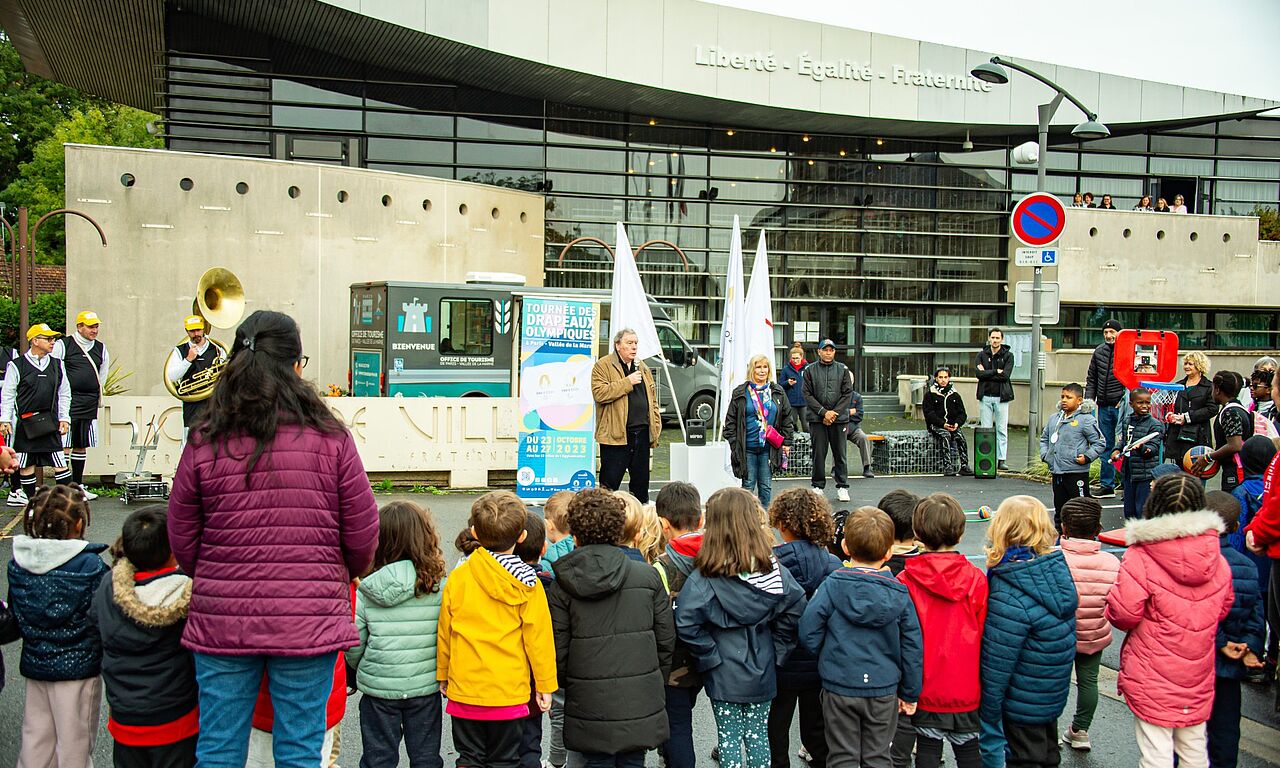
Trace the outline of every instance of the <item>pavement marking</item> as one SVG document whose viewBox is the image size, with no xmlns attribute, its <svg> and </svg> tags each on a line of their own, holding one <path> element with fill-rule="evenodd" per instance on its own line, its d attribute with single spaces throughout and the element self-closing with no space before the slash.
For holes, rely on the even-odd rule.
<svg viewBox="0 0 1280 768">
<path fill-rule="evenodd" d="M 1240 750 L 1253 755 L 1273 765 L 1280 765 L 1280 730 L 1254 720 L 1242 716 L 1240 722 L 1241 733 Z M 1119 694 L 1117 688 L 1118 672 L 1102 664 L 1099 670 L 1099 692 L 1102 696 L 1124 704 L 1124 699 Z"/>
<path fill-rule="evenodd" d="M 6 524 L 3 528 L 0 528 L 0 538 L 8 538 L 11 531 L 22 521 L 24 510 L 18 512 L 13 519 Z"/>
</svg>

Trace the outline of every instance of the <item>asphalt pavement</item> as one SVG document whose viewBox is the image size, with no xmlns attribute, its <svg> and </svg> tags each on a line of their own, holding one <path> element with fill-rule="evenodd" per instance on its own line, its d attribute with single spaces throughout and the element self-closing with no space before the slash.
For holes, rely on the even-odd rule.
<svg viewBox="0 0 1280 768">
<path fill-rule="evenodd" d="M 992 479 L 884 476 L 873 479 L 852 478 L 850 503 L 837 503 L 838 509 L 876 503 L 886 492 L 900 487 L 921 495 L 943 490 L 956 496 L 966 510 L 985 504 L 996 507 L 1002 499 L 1015 494 L 1029 494 L 1051 503 L 1049 486 L 1008 476 Z M 1116 694 L 1115 678 L 1122 636 L 1117 631 L 1117 639 L 1104 653 L 1099 710 L 1090 731 L 1094 751 L 1080 754 L 1064 748 L 1063 766 L 1136 766 L 1138 759 L 1131 713 Z M 1280 766 L 1280 718 L 1274 708 L 1274 692 L 1268 687 L 1245 685 L 1241 767 Z M 0 765 L 15 765 L 20 738 L 24 687 L 18 668 L 20 642 L 2 647 L 6 673 L 4 690 L 0 694 Z M 379 494 L 379 504 L 407 498 L 429 507 L 437 521 L 450 565 L 458 558 L 450 543 L 464 525 L 476 493 L 450 493 L 442 495 L 420 494 Z M 118 536 L 123 522 L 132 508 L 113 498 L 103 497 L 93 502 L 92 524 L 85 536 L 92 541 L 113 542 Z M 361 752 L 356 698 L 348 699 L 347 715 L 342 724 L 342 753 L 338 764 L 353 768 L 358 764 Z M 710 753 L 715 741 L 714 720 L 704 695 L 696 708 L 694 729 L 699 760 L 711 767 Z M 971 522 L 959 549 L 981 566 L 986 523 Z M 99 766 L 111 764 L 111 740 L 105 729 L 106 707 L 104 702 L 98 740 L 93 759 Z M 0 559 L 11 560 L 11 526 L 17 520 L 0 509 Z M 1111 528 L 1121 525 L 1120 499 L 1104 500 L 1104 527 Z M 451 766 L 455 758 L 446 717 L 443 739 L 444 760 Z M 775 492 L 807 483 L 801 480 L 775 480 Z M 803 766 L 793 751 L 799 746 L 798 731 L 793 727 L 792 764 Z M 1060 724 L 1065 729 L 1074 707 L 1074 691 Z M 658 765 L 656 755 L 649 755 L 649 765 Z M 834 502 L 834 488 L 829 485 L 827 495 Z M 2 585 L 7 595 L 7 573 Z"/>
</svg>

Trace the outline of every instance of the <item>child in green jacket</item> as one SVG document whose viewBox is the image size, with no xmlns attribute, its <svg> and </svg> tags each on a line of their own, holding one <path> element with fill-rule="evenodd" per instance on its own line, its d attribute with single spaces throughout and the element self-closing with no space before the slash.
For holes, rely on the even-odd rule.
<svg viewBox="0 0 1280 768">
<path fill-rule="evenodd" d="M 374 768 L 397 766 L 402 734 L 412 765 L 441 767 L 442 710 L 436 671 L 437 627 L 446 572 L 438 532 L 428 510 L 412 502 L 399 500 L 380 509 L 379 542 L 371 573 L 359 583 L 356 600 L 356 623 L 361 643 L 346 652 L 348 664 L 356 670 L 356 687 L 364 694 L 359 705 L 364 758 L 362 764 Z"/>
</svg>

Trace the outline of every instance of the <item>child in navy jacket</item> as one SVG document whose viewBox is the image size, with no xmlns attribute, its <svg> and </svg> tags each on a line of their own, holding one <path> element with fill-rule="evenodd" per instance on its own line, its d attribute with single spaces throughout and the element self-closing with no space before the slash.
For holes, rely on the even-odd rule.
<svg viewBox="0 0 1280 768">
<path fill-rule="evenodd" d="M 89 522 L 89 506 L 78 485 L 59 485 L 35 491 L 24 513 L 24 534 L 13 538 L 13 560 L 8 566 L 11 606 L 23 639 L 20 670 L 27 682 L 19 765 L 30 766 L 58 765 L 71 768 L 89 765 L 98 725 L 100 707 L 102 650 L 89 616 L 95 591 L 109 569 L 99 554 L 107 548 L 105 544 L 86 542 L 82 537 Z"/>
<path fill-rule="evenodd" d="M 894 524 L 884 512 L 872 507 L 858 508 L 846 519 L 844 549 L 851 560 L 821 583 L 800 622 L 800 643 L 817 657 L 823 689 L 822 700 L 829 751 L 829 765 L 887 764 L 899 713 L 913 714 L 922 688 L 923 652 L 920 625 L 908 591 L 884 566 L 890 556 L 894 541 Z"/>
</svg>

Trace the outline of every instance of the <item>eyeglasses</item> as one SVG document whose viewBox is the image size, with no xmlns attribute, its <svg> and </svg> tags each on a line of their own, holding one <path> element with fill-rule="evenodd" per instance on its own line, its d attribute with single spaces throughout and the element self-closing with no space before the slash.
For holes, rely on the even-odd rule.
<svg viewBox="0 0 1280 768">
<path fill-rule="evenodd" d="M 309 361 L 309 356 L 303 354 L 299 359 L 299 363 L 301 368 L 306 368 Z"/>
<path fill-rule="evenodd" d="M 45 336 L 37 336 L 32 339 L 34 341 L 36 340 L 50 342 L 53 340 L 53 337 Z"/>
</svg>

